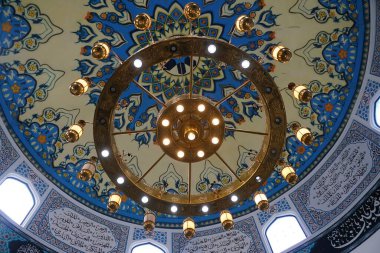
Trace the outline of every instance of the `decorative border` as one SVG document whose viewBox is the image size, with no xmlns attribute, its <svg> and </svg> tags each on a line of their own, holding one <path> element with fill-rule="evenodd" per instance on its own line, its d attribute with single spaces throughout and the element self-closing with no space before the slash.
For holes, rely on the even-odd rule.
<svg viewBox="0 0 380 253">
<path fill-rule="evenodd" d="M 44 181 L 29 167 L 25 161 L 24 161 L 20 164 L 19 164 L 15 170 L 15 172 L 29 180 L 33 185 L 40 196 L 44 196 L 43 195 L 49 187 L 49 185 Z"/>
<path fill-rule="evenodd" d="M 369 121 L 369 117 L 370 117 L 369 113 L 370 111 L 371 101 L 374 96 L 380 88 L 380 83 L 372 80 L 368 80 L 367 84 L 364 91 L 363 95 L 356 113 L 359 117 L 367 121 Z"/>
<path fill-rule="evenodd" d="M 166 245 L 167 241 L 167 233 L 165 232 L 154 231 L 151 237 L 148 235 L 147 235 L 145 230 L 143 229 L 135 228 L 134 231 L 133 236 L 133 240 L 142 240 L 150 238 L 162 244 Z"/>
<path fill-rule="evenodd" d="M 373 165 L 370 171 L 362 181 L 344 200 L 344 201 L 331 211 L 327 212 L 319 210 L 315 210 L 309 207 L 310 188 L 313 183 L 324 174 L 324 173 L 334 162 L 347 145 L 354 143 L 358 139 L 365 139 L 371 142 L 378 150 L 380 147 L 380 136 L 370 129 L 356 121 L 353 121 L 349 129 L 347 134 L 338 147 L 321 168 L 307 181 L 300 187 L 289 195 L 292 201 L 312 233 L 313 233 L 320 229 L 326 225 L 345 210 L 372 182 L 380 172 L 380 156 L 374 158 Z"/>
<path fill-rule="evenodd" d="M 0 176 L 20 157 L 18 153 L 11 143 L 8 139 L 4 131 L 0 126 Z"/>
</svg>

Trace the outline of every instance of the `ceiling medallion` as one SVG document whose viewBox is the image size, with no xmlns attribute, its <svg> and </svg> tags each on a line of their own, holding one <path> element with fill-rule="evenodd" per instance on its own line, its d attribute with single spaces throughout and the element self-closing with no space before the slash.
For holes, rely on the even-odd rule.
<svg viewBox="0 0 380 253">
<path fill-rule="evenodd" d="M 137 29 L 149 32 L 151 44 L 140 50 L 123 61 L 108 81 L 100 95 L 96 108 L 93 124 L 94 140 L 99 161 L 109 177 L 117 187 L 117 191 L 110 195 L 108 206 L 109 212 L 116 212 L 127 196 L 148 209 L 144 218 L 144 229 L 150 233 L 154 228 L 156 217 L 150 210 L 182 216 L 194 216 L 220 212 L 220 218 L 223 228 L 227 230 L 232 229 L 234 225 L 232 214 L 227 209 L 235 205 L 238 200 L 245 200 L 254 193 L 254 200 L 260 210 L 265 210 L 269 208 L 268 198 L 259 189 L 263 182 L 269 177 L 276 167 L 282 168 L 279 172 L 289 184 L 296 184 L 298 177 L 295 170 L 281 159 L 287 128 L 285 108 L 278 88 L 269 74 L 265 71 L 260 62 L 230 43 L 217 39 L 193 35 L 190 24 L 189 35 L 154 41 L 150 29 L 153 21 L 150 16 L 143 13 L 135 17 L 134 24 Z M 155 96 L 150 90 L 135 80 L 142 72 L 153 66 L 162 66 L 163 62 L 182 57 L 190 57 L 190 79 L 184 93 L 166 102 Z M 193 64 L 196 57 L 209 58 L 240 71 L 245 81 L 217 102 L 194 92 L 194 81 Z M 120 97 L 131 85 L 135 85 L 153 99 L 161 109 L 152 127 L 139 130 L 115 131 L 114 123 L 115 109 Z M 222 105 L 248 85 L 253 86 L 258 93 L 263 106 L 265 131 L 254 129 L 241 129 L 228 126 L 222 111 Z M 160 147 L 162 154 L 142 175 L 137 175 L 131 171 L 121 157 L 122 151 L 118 148 L 117 141 L 118 135 L 130 135 L 151 132 L 156 136 L 155 144 Z M 239 174 L 231 166 L 223 156 L 217 153 L 226 142 L 226 135 L 228 131 L 238 132 L 252 136 L 260 136 L 262 141 L 261 149 L 258 153 L 250 168 Z M 184 164 L 186 169 L 182 172 L 188 176 L 188 194 L 181 195 L 170 194 L 145 183 L 144 179 L 148 177 L 163 158 Z M 219 161 L 236 179 L 223 187 L 201 194 L 192 194 L 192 181 L 193 165 L 212 157 Z M 101 60 L 113 55 L 120 59 L 106 42 L 96 42 L 92 50 L 92 57 Z M 268 54 L 277 61 L 285 63 L 293 57 L 289 49 L 283 46 L 269 47 Z M 249 32 L 255 27 L 253 18 L 243 15 L 236 20 L 233 32 Z M 288 88 L 293 91 L 295 98 L 303 102 L 309 102 L 312 96 L 311 92 L 304 86 L 291 83 Z M 305 145 L 312 145 L 313 137 L 309 130 L 298 125 L 292 125 L 291 129 L 299 140 Z M 87 76 L 72 83 L 69 91 L 76 96 L 84 94 L 92 83 Z M 84 130 L 85 122 L 81 121 L 69 128 L 66 136 L 68 141 L 73 142 L 78 140 Z M 201 15 L 201 10 L 197 4 L 189 3 L 184 8 L 184 15 L 190 23 Z M 78 177 L 87 182 L 94 174 L 94 165 L 97 161 L 95 157 L 78 173 Z M 186 218 L 183 224 L 183 229 L 186 239 L 195 235 L 195 221 L 191 218 Z M 251 141 L 257 141 L 256 137 Z"/>
</svg>

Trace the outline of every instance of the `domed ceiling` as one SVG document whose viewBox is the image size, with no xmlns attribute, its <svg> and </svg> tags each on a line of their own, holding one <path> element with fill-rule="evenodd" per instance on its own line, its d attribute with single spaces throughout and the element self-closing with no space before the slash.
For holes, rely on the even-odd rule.
<svg viewBox="0 0 380 253">
<path fill-rule="evenodd" d="M 116 189 L 99 163 L 92 181 L 82 182 L 76 175 L 85 162 L 96 155 L 91 123 L 101 91 L 120 63 L 118 57 L 123 60 L 151 43 L 151 35 L 155 41 L 190 34 L 183 8 L 188 1 L 135 0 L 118 0 L 60 1 L 10 1 L 0 5 L 0 72 L 2 117 L 6 120 L 15 140 L 27 156 L 47 177 L 68 194 L 95 210 L 130 222 L 141 223 L 144 212 L 142 207 L 129 198 L 115 215 L 106 211 L 108 195 Z M 205 0 L 197 2 L 203 11 L 198 20 L 192 22 L 192 34 L 229 41 L 261 63 L 274 79 L 281 93 L 285 106 L 288 126 L 295 122 L 311 129 L 315 139 L 313 145 L 305 146 L 297 140 L 289 127 L 282 156 L 297 169 L 297 174 L 302 178 L 314 167 L 334 143 L 344 125 L 357 90 L 366 50 L 368 8 L 359 1 L 296 0 L 288 1 L 254 1 L 228 0 L 222 1 Z M 170 194 L 201 194 L 226 187 L 255 162 L 263 141 L 263 136 L 231 131 L 227 131 L 219 153 L 230 166 L 232 171 L 217 157 L 212 156 L 203 161 L 194 164 L 190 187 L 186 164 L 165 156 L 144 179 L 144 184 L 161 189 Z M 231 67 L 207 57 L 193 57 L 194 92 L 215 101 L 220 100 L 245 81 L 245 76 Z M 143 71 L 137 80 L 164 103 L 188 91 L 190 64 L 188 56 L 161 63 Z M 122 94 L 116 107 L 114 125 L 115 131 L 155 129 L 160 106 L 137 86 L 131 85 Z M 265 111 L 260 97 L 254 85 L 247 85 L 219 108 L 228 127 L 265 132 Z M 154 133 L 143 132 L 117 137 L 116 142 L 124 162 L 133 173 L 142 176 L 162 154 Z M 269 198 L 276 198 L 290 187 L 275 170 L 261 188 Z M 293 59 L 285 65 L 275 61 L 267 54 L 269 47 L 279 44 L 289 47 L 293 53 Z M 100 61 L 91 58 L 91 48 L 96 41 L 107 41 L 115 51 L 110 58 Z M 314 93 L 310 103 L 298 102 L 287 87 L 290 82 L 306 85 Z M 73 144 L 65 142 L 63 133 L 81 118 L 88 122 L 79 141 Z M 85 95 L 76 98 L 69 93 L 68 84 L 81 77 L 90 77 L 93 83 Z M 255 27 L 252 32 L 231 34 L 235 20 L 243 13 L 255 18 Z M 134 17 L 144 11 L 153 18 L 151 32 L 136 30 L 133 24 Z M 179 227 L 184 218 L 158 213 L 157 225 L 163 227 Z M 235 217 L 251 212 L 256 206 L 251 197 L 230 209 Z M 198 226 L 219 223 L 219 213 L 195 217 Z"/>
</svg>

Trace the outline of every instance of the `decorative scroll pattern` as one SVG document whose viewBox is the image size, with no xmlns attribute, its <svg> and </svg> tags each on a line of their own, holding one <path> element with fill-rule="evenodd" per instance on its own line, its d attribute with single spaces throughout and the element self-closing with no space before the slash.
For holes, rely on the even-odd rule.
<svg viewBox="0 0 380 253">
<path fill-rule="evenodd" d="M 229 239 L 226 232 L 220 227 L 219 228 L 211 229 L 197 232 L 195 237 L 190 241 L 185 238 L 182 233 L 173 233 L 172 242 L 172 253 L 182 253 L 184 249 L 189 249 L 187 252 L 198 252 L 199 250 L 206 249 L 205 247 L 209 247 L 203 242 L 210 242 L 208 241 L 218 240 L 223 241 L 223 245 Z M 234 235 L 239 243 L 236 244 L 244 247 L 235 249 L 240 250 L 236 252 L 265 252 L 264 246 L 260 238 L 260 236 L 255 223 L 253 217 L 251 217 L 244 220 L 235 223 L 235 231 Z M 217 252 L 234 252 L 235 248 L 231 249 L 227 247 L 230 251 L 223 251 L 223 248 L 220 248 L 220 251 L 214 251 Z M 246 243 L 249 241 L 248 251 L 244 251 Z M 190 242 L 194 241 L 194 243 Z M 212 250 L 210 248 L 207 249 Z M 192 251 L 190 249 L 194 249 Z"/>
<path fill-rule="evenodd" d="M 380 171 L 380 136 L 357 121 L 353 121 L 347 134 L 338 147 L 316 174 L 290 195 L 293 202 L 312 232 L 315 232 L 327 224 L 344 211 L 350 205 L 352 201 L 364 191 L 377 178 Z M 357 170 L 346 180 L 356 180 L 346 187 L 344 182 L 340 183 L 341 177 L 333 173 L 338 160 L 349 153 L 355 155 L 354 162 L 358 163 Z M 353 149 L 350 151 L 345 147 L 350 147 L 355 144 L 358 145 L 358 150 Z M 327 191 L 331 193 L 327 200 L 324 195 Z M 368 161 L 362 158 L 370 156 L 372 161 Z M 366 143 L 365 149 L 361 148 L 362 143 Z M 323 182 L 325 177 L 329 177 L 329 181 Z M 317 201 L 322 201 L 320 207 Z M 322 191 L 317 190 L 323 188 L 327 188 Z M 370 162 L 373 166 L 368 166 Z M 323 206 L 323 201 L 327 205 Z M 316 187 L 319 189 L 312 189 Z"/>
<path fill-rule="evenodd" d="M 273 204 L 271 204 L 269 210 L 265 211 L 259 211 L 257 214 L 258 217 L 261 225 L 262 225 L 268 221 L 274 214 L 289 210 L 291 209 L 291 208 L 287 200 L 285 198 L 283 199 L 282 199 Z"/>
<path fill-rule="evenodd" d="M 165 245 L 166 245 L 167 241 L 167 233 L 165 232 L 154 231 L 152 236 L 154 240 Z M 133 236 L 133 240 L 141 240 L 149 238 L 147 235 L 145 230 L 143 229 L 135 228 L 134 231 Z"/>
<path fill-rule="evenodd" d="M 63 251 L 69 253 L 73 253 L 82 250 L 94 252 L 109 252 L 103 250 L 107 249 L 123 253 L 126 249 L 126 238 L 128 238 L 129 228 L 125 226 L 105 220 L 82 209 L 70 202 L 57 192 L 52 190 L 45 201 L 41 206 L 37 213 L 27 227 L 28 230 L 40 238 L 48 244 L 53 245 Z M 88 244 L 89 237 L 95 234 L 98 238 L 97 242 L 107 241 L 104 245 L 96 244 Z"/>
</svg>

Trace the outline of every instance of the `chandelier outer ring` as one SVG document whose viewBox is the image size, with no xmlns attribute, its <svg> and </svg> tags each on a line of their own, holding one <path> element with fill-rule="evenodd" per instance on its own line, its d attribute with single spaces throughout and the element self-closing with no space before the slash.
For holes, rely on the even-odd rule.
<svg viewBox="0 0 380 253">
<path fill-rule="evenodd" d="M 281 155 L 285 141 L 287 126 L 285 107 L 280 92 L 273 79 L 263 67 L 247 53 L 236 47 L 224 41 L 211 38 L 195 36 L 180 36 L 157 42 L 142 49 L 132 55 L 119 66 L 110 78 L 101 93 L 95 110 L 93 131 L 95 146 L 99 160 L 111 181 L 116 185 L 118 190 L 124 193 L 142 206 L 158 212 L 170 214 L 172 205 L 176 205 L 178 209 L 176 215 L 183 216 L 203 216 L 202 206 L 206 204 L 209 208 L 209 213 L 215 213 L 235 205 L 230 198 L 232 193 L 239 196 L 243 200 L 248 199 L 262 184 L 255 179 L 258 175 L 265 181 L 270 177 Z M 165 60 L 185 56 L 209 57 L 227 64 L 240 71 L 254 84 L 261 97 L 264 109 L 266 113 L 266 124 L 268 133 L 265 137 L 261 148 L 252 167 L 240 176 L 241 181 L 237 180 L 217 191 L 198 195 L 180 195 L 168 194 L 143 183 L 130 171 L 126 167 L 117 148 L 113 132 L 114 109 L 122 92 L 127 89 L 134 78 L 146 69 Z M 136 59 L 142 59 L 142 68 L 136 68 L 133 64 Z M 207 49 L 212 44 L 217 47 L 216 53 L 209 53 Z M 243 60 L 247 60 L 251 63 L 248 68 L 243 68 L 241 64 Z M 125 176 L 125 182 L 121 185 L 117 184 L 117 179 L 121 176 Z M 142 196 L 149 196 L 149 203 L 141 203 Z M 101 153 L 105 149 L 109 151 L 109 157 L 103 157 Z"/>
</svg>

